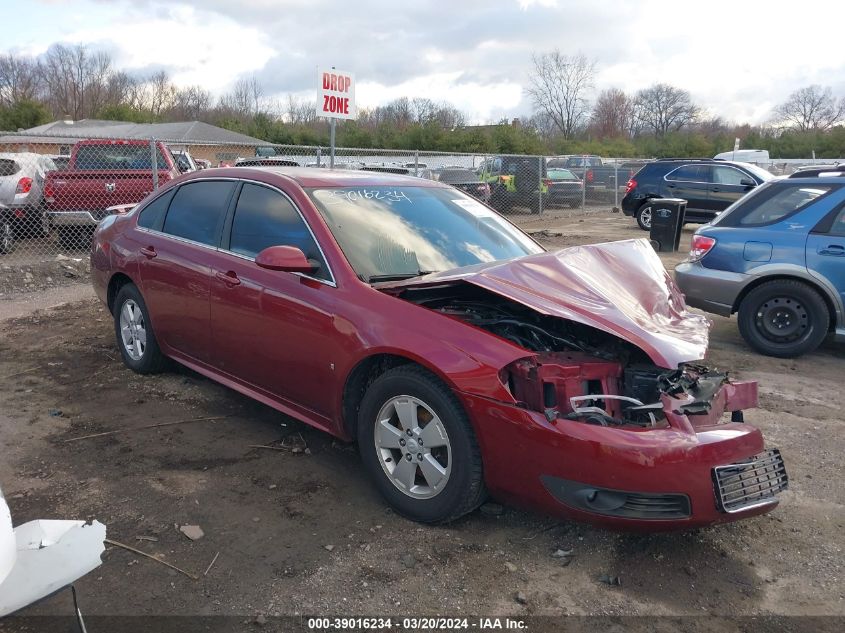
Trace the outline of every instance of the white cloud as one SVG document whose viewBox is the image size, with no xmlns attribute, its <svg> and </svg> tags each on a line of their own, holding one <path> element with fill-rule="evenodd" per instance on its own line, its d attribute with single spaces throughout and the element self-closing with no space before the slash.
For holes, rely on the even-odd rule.
<svg viewBox="0 0 845 633">
<path fill-rule="evenodd" d="M 315 66 L 335 64 L 357 74 L 359 102 L 366 107 L 401 96 L 447 100 L 466 111 L 473 123 L 529 114 L 530 106 L 522 93 L 531 67 L 531 54 L 558 48 L 566 55 L 581 52 L 598 61 L 597 90 L 615 85 L 631 93 L 660 81 L 689 90 L 698 104 L 728 120 L 760 122 L 791 92 L 812 82 L 832 86 L 839 97 L 845 92 L 845 67 L 839 49 L 842 10 L 837 3 L 804 0 L 798 10 L 794 1 L 686 3 L 675 0 L 639 0 L 635 3 L 598 3 L 593 0 L 508 0 L 466 0 L 446 6 L 441 0 L 422 0 L 401 4 L 385 0 L 358 0 L 346 3 L 322 0 L 152 0 L 48 2 L 29 0 L 28 19 L 5 31 L 0 48 L 39 54 L 55 41 L 85 42 L 115 51 L 117 65 L 141 70 L 165 68 L 179 85 L 198 83 L 219 95 L 240 76 L 255 73 L 269 95 L 280 96 L 290 93 L 313 96 Z M 21 0 L 0 0 L 0 15 L 13 14 Z"/>
<path fill-rule="evenodd" d="M 484 84 L 460 81 L 463 72 L 452 73 L 437 73 L 408 80 L 401 83 L 388 86 L 377 82 L 359 81 L 356 91 L 358 106 L 362 108 L 372 107 L 400 97 L 426 97 L 436 101 L 447 100 L 466 113 L 471 120 L 484 122 L 496 120 L 519 104 L 522 98 L 522 86 L 514 82 L 505 82 L 494 84 Z"/>
</svg>

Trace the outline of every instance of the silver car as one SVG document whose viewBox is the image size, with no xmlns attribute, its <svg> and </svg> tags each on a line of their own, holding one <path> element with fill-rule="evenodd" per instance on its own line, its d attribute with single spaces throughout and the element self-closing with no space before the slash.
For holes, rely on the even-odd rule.
<svg viewBox="0 0 845 633">
<path fill-rule="evenodd" d="M 28 237 L 43 237 L 49 233 L 50 226 L 48 217 L 45 211 L 43 188 L 47 172 L 58 169 L 50 157 L 34 153 L 22 152 L 20 153 L 0 153 L 0 253 L 9 251 L 15 238 Z"/>
</svg>

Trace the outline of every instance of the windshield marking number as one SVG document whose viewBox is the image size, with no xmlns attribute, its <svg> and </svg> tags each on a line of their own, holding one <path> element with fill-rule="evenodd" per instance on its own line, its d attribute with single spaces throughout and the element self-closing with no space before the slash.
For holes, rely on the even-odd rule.
<svg viewBox="0 0 845 633">
<path fill-rule="evenodd" d="M 406 195 L 404 191 L 396 190 L 389 191 L 358 189 L 344 191 L 328 190 L 328 197 L 323 201 L 327 204 L 336 204 L 346 202 L 355 202 L 363 200 L 378 200 L 390 203 L 407 202 L 412 203 L 413 201 Z"/>
</svg>

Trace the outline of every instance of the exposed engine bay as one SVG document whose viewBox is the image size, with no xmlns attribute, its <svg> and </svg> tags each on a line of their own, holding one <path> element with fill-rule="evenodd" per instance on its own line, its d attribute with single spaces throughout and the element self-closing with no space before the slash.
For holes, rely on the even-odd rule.
<svg viewBox="0 0 845 633">
<path fill-rule="evenodd" d="M 502 371 L 501 379 L 517 402 L 526 407 L 544 413 L 548 421 L 571 420 L 604 426 L 652 428 L 667 426 L 664 395 L 678 406 L 674 412 L 715 423 L 727 407 L 723 397 L 718 411 L 712 411 L 714 398 L 729 381 L 727 373 L 712 370 L 702 365 L 686 363 L 673 370 L 657 366 L 636 346 L 602 330 L 580 323 L 542 314 L 518 303 L 477 288 L 453 286 L 404 291 L 403 298 L 488 331 L 536 354 L 511 364 Z M 733 421 L 741 421 L 741 410 L 732 415 Z"/>
</svg>

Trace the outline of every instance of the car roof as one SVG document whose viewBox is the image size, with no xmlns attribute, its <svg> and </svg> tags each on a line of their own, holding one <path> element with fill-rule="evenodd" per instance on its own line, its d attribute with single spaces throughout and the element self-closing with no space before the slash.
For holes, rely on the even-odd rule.
<svg viewBox="0 0 845 633">
<path fill-rule="evenodd" d="M 253 176 L 270 174 L 280 176 L 294 181 L 302 187 L 327 187 L 390 186 L 445 187 L 434 181 L 412 176 L 375 171 L 332 169 L 321 169 L 301 167 L 251 166 L 249 167 L 234 167 L 206 169 L 192 174 L 195 178 L 209 178 L 220 177 L 248 179 L 251 173 Z"/>
</svg>

